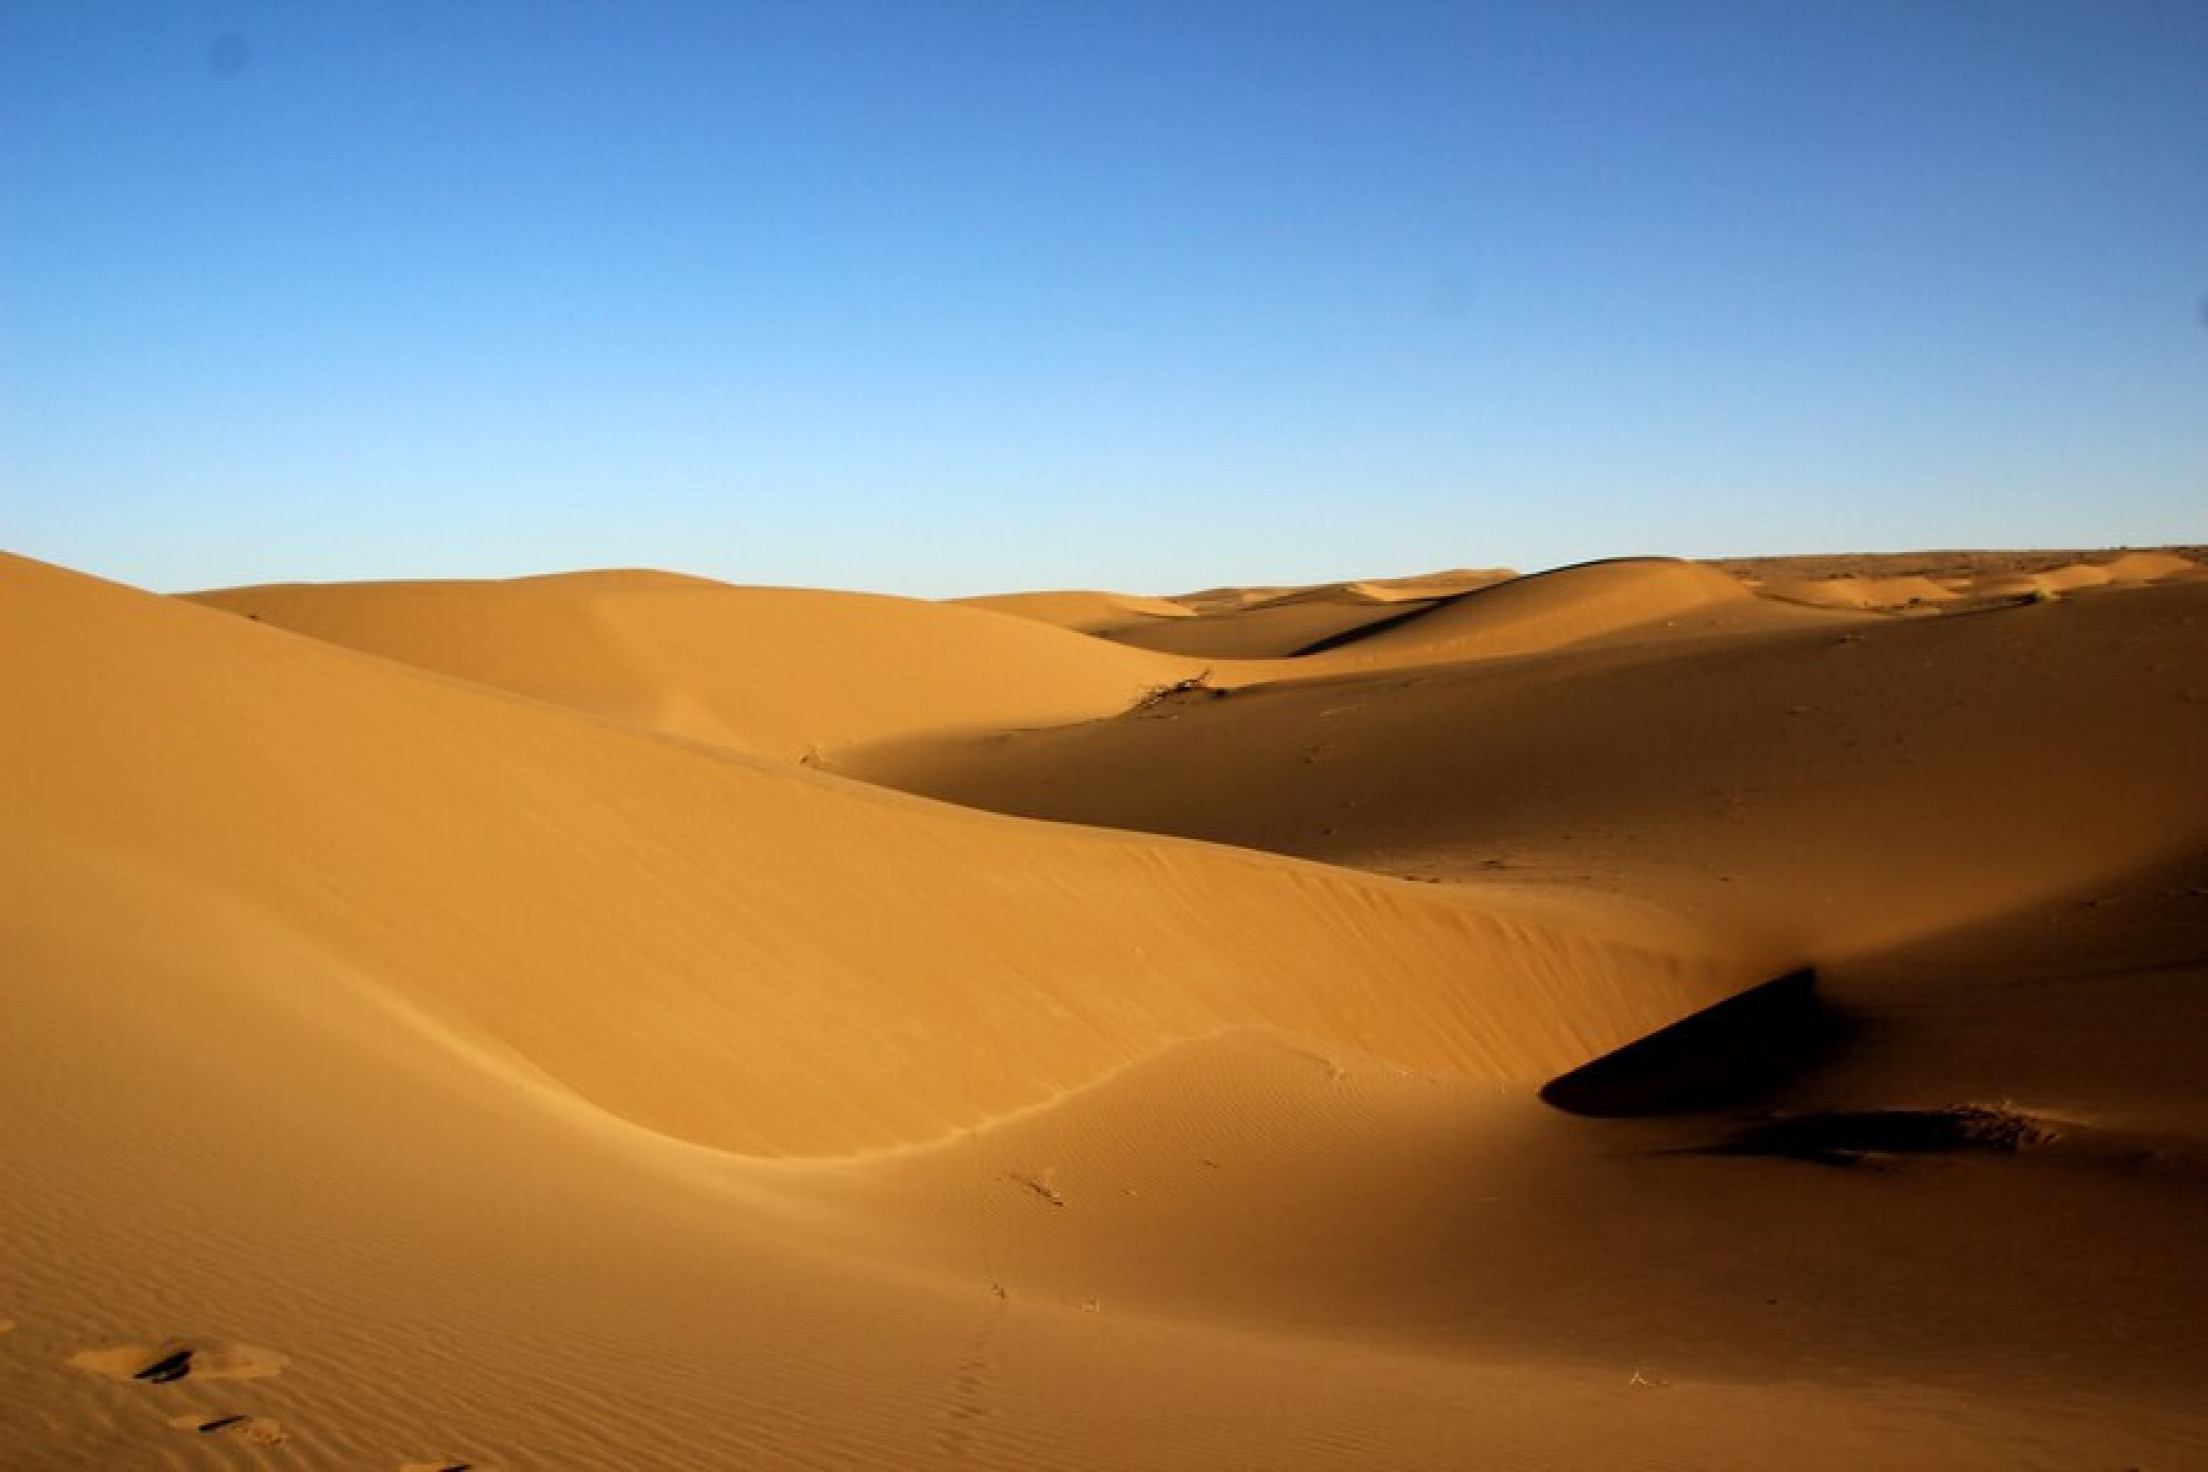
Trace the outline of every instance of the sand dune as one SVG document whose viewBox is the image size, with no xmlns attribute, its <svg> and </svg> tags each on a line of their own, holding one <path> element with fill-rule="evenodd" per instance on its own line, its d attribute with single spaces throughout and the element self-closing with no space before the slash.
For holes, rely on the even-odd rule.
<svg viewBox="0 0 2208 1472">
<path fill-rule="evenodd" d="M 1924 576 L 1951 588 L 1970 579 L 2005 574 L 2038 572 L 2079 563 L 2109 567 L 2137 558 L 2142 567 L 2172 568 L 2181 562 L 2196 565 L 2208 555 L 2208 546 L 2183 546 L 2145 550 L 2122 548 L 2075 549 L 1942 550 L 1884 553 L 1849 553 L 1710 559 L 1707 564 L 1733 575 L 1758 582 L 1782 580 L 1820 580 L 1845 577 L 1878 578 Z"/>
<path fill-rule="evenodd" d="M 1305 603 L 1381 603 L 1428 602 L 1510 580 L 1518 575 L 1509 569 L 1466 569 L 1396 578 L 1372 578 L 1311 585 L 1268 598 L 1259 606 L 1276 607 Z"/>
<path fill-rule="evenodd" d="M 2058 554 L 1929 554 L 1915 560 L 1929 570 L 1886 574 L 1825 571 L 1821 576 L 1787 576 L 1789 559 L 1740 566 L 1737 570 L 1764 596 L 1813 606 L 1931 613 L 1940 605 L 2057 596 L 2082 589 L 2186 579 L 2201 575 L 2200 565 L 2176 552 L 2127 552 L 2099 559 L 2063 558 Z M 1872 566 L 1907 563 L 1909 558 L 1859 559 Z M 1826 559 L 1800 559 L 1811 566 L 1821 566 Z"/>
<path fill-rule="evenodd" d="M 350 959 L 426 1022 L 640 1124 L 707 1144 L 752 1151 L 830 1153 L 925 1139 L 1054 1097 L 1175 1041 L 1247 1025 L 1334 1036 L 1413 1066 L 1534 1080 L 1756 978 L 1749 966 L 1657 917 L 1467 897 L 1279 860 L 1144 837 L 1063 831 L 934 806 L 777 765 L 684 746 L 52 570 L 17 562 L 8 569 L 13 616 L 46 632 L 11 654 L 11 684 L 37 701 L 10 733 L 10 770 L 30 776 L 18 824 L 95 873 L 106 857 L 222 903 L 246 903 Z M 86 876 L 61 861 L 21 898 Z M 102 901 L 67 889 L 44 899 L 54 913 Z"/>
<path fill-rule="evenodd" d="M 2061 892 L 2208 837 L 2208 695 L 2195 671 L 2208 590 L 2196 582 L 1924 621 L 1811 613 L 1717 591 L 1715 605 L 1759 610 L 1735 635 L 1562 649 L 1540 660 L 1429 665 L 1415 642 L 1399 663 L 1248 689 L 1173 709 L 1023 735 L 854 753 L 854 770 L 950 800 L 1019 814 L 1185 834 L 1379 870 L 1457 878 L 1487 874 L 1621 889 L 1675 908 L 1778 932 L 1805 955 L 1868 947 Z M 1532 578 L 1471 597 L 1461 610 L 1524 586 L 1545 613 L 1551 588 Z M 1431 614 L 1341 651 L 1412 636 Z"/>
<path fill-rule="evenodd" d="M 2155 551 L 2125 553 L 2098 565 L 2113 583 L 2139 583 L 2198 577 L 2203 571 L 2201 564 L 2179 554 Z"/>
<path fill-rule="evenodd" d="M 1787 606 L 1696 565 L 1635 560 L 1392 603 L 1350 583 L 1274 607 L 1411 615 L 1316 655 L 1188 662 L 998 612 L 614 572 L 499 584 L 233 590 L 200 607 L 11 558 L 0 562 L 6 988 L 0 990 L 0 1389 L 15 1412 L 0 1459 L 12 1466 L 1240 1468 L 1421 1466 L 1955 1468 L 2184 1465 L 2197 1454 L 2207 1107 L 2196 1062 L 2208 852 L 2207 583 L 2131 572 L 2063 600 L 1911 618 Z M 831 768 L 957 799 L 957 807 L 800 765 L 817 751 Z M 1130 699 L 1209 667 L 1208 688 Z"/>
<path fill-rule="evenodd" d="M 1186 598 L 1198 616 L 1169 623 L 1148 622 L 1110 630 L 1106 635 L 1119 643 L 1198 659 L 1260 662 L 1254 669 L 1222 673 L 1224 683 L 1241 684 L 1286 677 L 1286 672 L 1262 668 L 1261 662 L 1301 658 L 1308 663 L 1297 675 L 1333 668 L 1507 657 L 1599 641 L 1642 640 L 1782 625 L 1791 617 L 1785 608 L 1759 605 L 1740 581 L 1697 564 L 1671 559 L 1623 559 L 1523 577 L 1497 570 L 1444 573 L 1404 579 L 1354 581 L 1290 589 L 1214 590 Z M 1832 599 L 1795 599 L 1832 606 L 1865 607 Z"/>
<path fill-rule="evenodd" d="M 2169 1285 L 2198 1281 L 2186 1224 L 2166 1212 L 2194 1177 L 2184 1170 L 2145 1172 L 2112 1200 L 2099 1174 L 2144 1143 L 2064 1116 L 2043 1145 L 2019 1154 L 1932 1151 L 1940 1189 L 1890 1191 L 1877 1206 L 1842 1171 L 1728 1154 L 1728 1126 L 1695 1117 L 1589 1121 L 1255 1038 L 1192 1043 L 1051 1110 L 841 1183 L 856 1219 L 949 1273 L 987 1274 L 1011 1293 L 1204 1316 L 1252 1331 L 1331 1330 L 1350 1323 L 1406 1352 L 1479 1351 L 1607 1365 L 1622 1382 L 1654 1352 L 1678 1369 L 1751 1377 L 1772 1363 L 1828 1357 L 1938 1381 L 1966 1363 L 1978 1373 L 2032 1375 L 2049 1335 L 2074 1336 L 2079 1388 L 2130 1385 L 2181 1398 L 2189 1372 L 2187 1308 L 2169 1301 Z M 1923 1061 L 1957 1039 L 1922 1021 L 1940 1010 L 1913 996 L 1916 1012 L 1888 1009 L 1898 1051 L 1915 1052 L 1906 1089 L 1885 1071 L 1828 1074 L 1827 1097 L 1876 1106 L 1961 1103 L 1969 1093 L 1923 1095 Z M 1794 1212 L 1833 1231 L 1862 1231 L 1876 1210 L 1879 1253 L 1862 1257 L 1773 1228 Z M 2001 1242 L 2000 1265 L 1953 1260 L 1958 1235 Z M 1729 1266 L 1719 1280 L 1665 1269 L 1707 1255 L 1715 1241 Z M 1875 989 L 1852 977 L 1844 995 L 1865 1006 Z M 2161 1096 L 2197 1104 L 2197 1088 Z M 976 1215 L 994 1228 L 977 1243 Z"/>
<path fill-rule="evenodd" d="M 1197 659 L 1222 660 L 1285 660 L 1351 634 L 1379 626 L 1430 604 L 1422 602 L 1396 603 L 1360 597 L 1343 589 L 1332 589 L 1323 598 L 1296 595 L 1169 623 L 1159 623 L 1113 631 L 1109 637 L 1120 644 Z"/>
<path fill-rule="evenodd" d="M 1990 573 L 1960 583 L 1963 590 L 1978 597 L 2006 597 L 2058 595 L 2100 587 L 2197 580 L 2203 574 L 2200 564 L 2172 553 L 2132 553 L 2105 563 L 2075 562 L 2035 571 Z"/>
<path fill-rule="evenodd" d="M 1097 634 L 1146 625 L 1160 619 L 1185 619 L 1193 616 L 1192 610 L 1170 600 L 1099 591 L 1073 590 L 989 595 L 951 600 L 964 605 L 1031 619 L 1077 632 Z"/>
<path fill-rule="evenodd" d="M 1438 601 L 1514 575 L 1506 571 L 1477 572 L 1468 570 L 1400 579 L 1376 579 L 1329 583 L 1290 589 L 1217 590 L 1184 598 L 1194 616 L 1172 625 L 1142 624 L 1112 630 L 1110 638 L 1137 647 L 1211 660 L 1271 660 L 1292 658 L 1431 606 Z"/>
<path fill-rule="evenodd" d="M 1173 601 L 1200 614 L 1231 612 L 1258 605 L 1305 601 L 1413 601 L 1446 597 L 1514 578 L 1518 573 L 1508 568 L 1471 569 L 1463 568 L 1400 576 L 1368 578 L 1313 584 L 1215 588 L 1174 596 Z"/>
<path fill-rule="evenodd" d="M 1462 568 L 1397 577 L 1363 579 L 1348 585 L 1384 601 L 1397 601 L 1449 596 L 1507 581 L 1520 575 L 1512 568 Z"/>
<path fill-rule="evenodd" d="M 1612 640 L 1641 640 L 1783 625 L 1816 617 L 1756 600 L 1739 581 L 1695 563 L 1669 559 L 1625 559 L 1582 565 L 1478 588 L 1326 650 L 1331 667 L 1352 668 L 1438 663 L 1522 655 Z"/>
<path fill-rule="evenodd" d="M 1147 687 L 1192 673 L 1184 666 L 983 609 L 866 595 L 723 585 L 703 579 L 626 573 L 573 575 L 508 581 L 287 585 L 197 593 L 194 600 L 313 637 L 656 730 L 785 758 L 923 732 L 1055 724 L 1123 710 Z"/>
<path fill-rule="evenodd" d="M 1275 607 L 1314 602 L 1341 603 L 1384 603 L 1405 601 L 1406 594 L 1401 596 L 1378 580 L 1353 580 L 1314 585 L 1270 599 L 1264 606 Z M 1426 594 L 1427 599 L 1438 595 Z"/>
<path fill-rule="evenodd" d="M 2105 569 L 2091 564 L 2077 563 L 2031 575 L 2030 582 L 2034 588 L 2057 593 L 2107 585 L 2113 580 Z M 1992 591 L 1989 587 L 1980 591 Z"/>
<path fill-rule="evenodd" d="M 1953 602 L 1960 596 L 1956 590 L 1926 577 L 1915 575 L 1883 578 L 1845 577 L 1815 580 L 1783 579 L 1761 584 L 1755 590 L 1766 597 L 1820 607 L 1886 610 Z"/>
</svg>

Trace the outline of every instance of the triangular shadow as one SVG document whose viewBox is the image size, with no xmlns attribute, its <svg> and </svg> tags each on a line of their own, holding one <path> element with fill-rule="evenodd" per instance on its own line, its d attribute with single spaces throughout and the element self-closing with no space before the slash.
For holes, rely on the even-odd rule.
<svg viewBox="0 0 2208 1472">
<path fill-rule="evenodd" d="M 1545 1103 L 1565 1112 L 1592 1117 L 1637 1117 L 1733 1110 L 1758 1104 L 1803 1074 L 1829 1061 L 1860 1031 L 1861 1023 L 1835 1007 L 1817 991 L 1815 969 L 1805 967 L 1743 992 L 1551 1080 L 1539 1093 Z"/>
</svg>

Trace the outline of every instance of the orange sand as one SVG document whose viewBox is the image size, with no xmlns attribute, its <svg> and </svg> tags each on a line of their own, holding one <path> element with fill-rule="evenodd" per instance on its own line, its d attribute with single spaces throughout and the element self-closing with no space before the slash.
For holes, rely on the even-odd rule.
<svg viewBox="0 0 2208 1472">
<path fill-rule="evenodd" d="M 478 584 L 287 585 L 167 599 L 21 559 L 0 559 L 0 652 L 8 677 L 0 1185 L 0 1465 L 22 1467 L 702 1468 L 1979 1468 L 2208 1465 L 2202 988 L 2208 975 L 2208 587 L 2184 555 L 1737 567 L 1638 558 L 1518 578 L 1471 572 L 1155 599 L 1089 592 L 928 603 L 625 572 Z"/>
</svg>

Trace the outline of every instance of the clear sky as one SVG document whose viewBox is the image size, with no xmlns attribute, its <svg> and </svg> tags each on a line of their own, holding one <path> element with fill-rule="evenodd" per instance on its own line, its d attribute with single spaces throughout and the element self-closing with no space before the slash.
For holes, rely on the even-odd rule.
<svg viewBox="0 0 2208 1472">
<path fill-rule="evenodd" d="M 1110 586 L 1145 591 L 1498 564 L 1532 568 L 1603 555 L 2149 543 L 2208 538 L 2208 2 L 1402 3 L 662 3 L 10 0 L 0 8 L 0 546 L 161 589 L 287 578 L 496 575 L 591 565 L 661 565 L 730 579 L 942 595 L 1017 586 Z"/>
</svg>

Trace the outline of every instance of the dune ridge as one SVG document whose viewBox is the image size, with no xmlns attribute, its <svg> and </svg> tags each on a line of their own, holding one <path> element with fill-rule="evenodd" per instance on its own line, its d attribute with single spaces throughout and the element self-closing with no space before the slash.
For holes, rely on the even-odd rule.
<svg viewBox="0 0 2208 1472">
<path fill-rule="evenodd" d="M 860 594 L 732 586 L 696 578 L 629 572 L 561 575 L 497 582 L 404 582 L 250 587 L 192 594 L 192 601 L 343 646 L 660 731 L 787 759 L 920 732 L 1064 723 L 1125 708 L 1146 688 L 1193 673 L 1192 667 L 981 608 Z"/>
<path fill-rule="evenodd" d="M 1167 599 L 1091 590 L 1061 590 L 977 596 L 951 600 L 958 604 L 1026 618 L 1080 633 L 1107 634 L 1126 628 L 1143 626 L 1160 619 L 1180 619 L 1194 616 L 1191 609 Z"/>
<path fill-rule="evenodd" d="M 1365 637 L 1351 636 L 1324 651 L 1329 667 L 1344 668 L 1435 663 L 1520 656 L 1606 640 L 1656 637 L 1785 624 L 1793 615 L 1775 605 L 1760 604 L 1738 580 L 1684 560 L 1637 558 L 1584 564 L 1480 587 L 1391 622 Z"/>
<path fill-rule="evenodd" d="M 1337 639 L 1351 637 L 1430 605 L 1418 602 L 1402 603 L 1356 596 L 1330 588 L 1317 596 L 1294 595 L 1171 622 L 1113 630 L 1108 637 L 1122 645 L 1195 659 L 1244 662 L 1287 661 Z M 1252 677 L 1266 679 L 1272 672 L 1259 669 Z"/>
<path fill-rule="evenodd" d="M 1953 588 L 1918 574 L 1880 578 L 1847 576 L 1824 579 L 1781 579 L 1762 583 L 1754 589 L 1762 596 L 1821 607 L 1861 609 L 1896 609 L 1919 605 L 1934 605 L 1956 601 L 1962 595 Z"/>
</svg>

